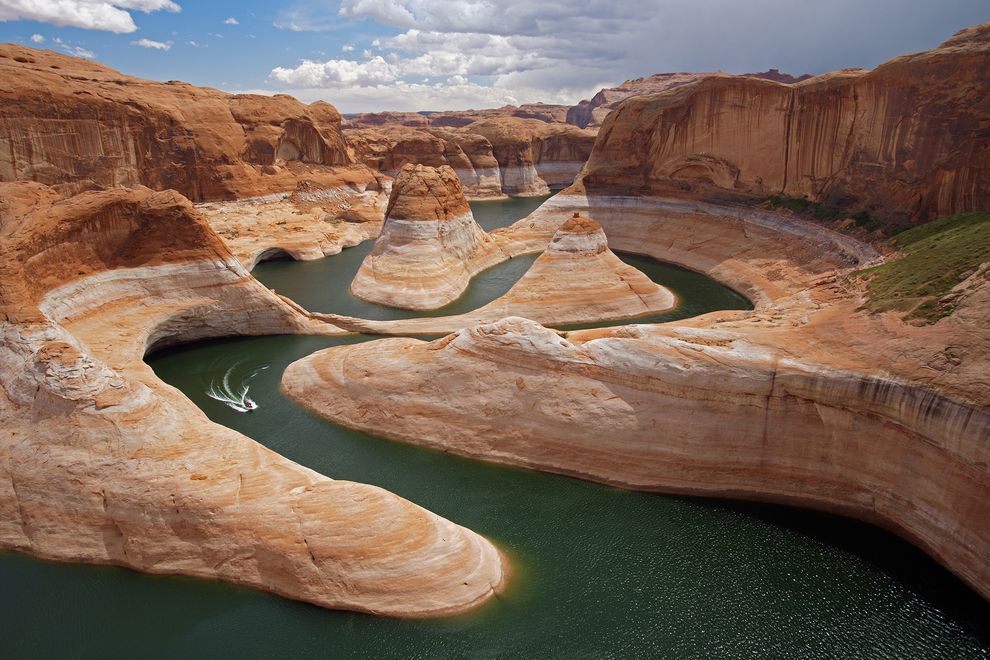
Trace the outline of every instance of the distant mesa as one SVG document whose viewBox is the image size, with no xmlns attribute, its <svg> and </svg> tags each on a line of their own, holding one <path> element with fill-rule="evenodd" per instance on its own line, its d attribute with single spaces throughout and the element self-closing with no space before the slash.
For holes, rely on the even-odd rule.
<svg viewBox="0 0 990 660">
<path fill-rule="evenodd" d="M 512 196 L 537 196 L 561 189 L 571 184 L 590 155 L 595 141 L 595 133 L 559 122 L 550 123 L 536 119 L 511 116 L 494 116 L 477 119 L 458 128 L 386 123 L 362 126 L 347 125 L 344 132 L 348 145 L 356 160 L 381 173 L 394 176 L 408 163 L 434 166 L 449 165 L 458 174 L 468 198 L 479 199 Z M 387 120 L 394 113 L 382 113 Z"/>
</svg>

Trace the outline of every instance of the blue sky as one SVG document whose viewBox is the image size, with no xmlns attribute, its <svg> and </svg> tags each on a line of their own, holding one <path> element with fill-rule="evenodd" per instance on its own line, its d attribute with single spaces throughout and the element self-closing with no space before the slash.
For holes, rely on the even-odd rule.
<svg viewBox="0 0 990 660">
<path fill-rule="evenodd" d="M 583 0 L 442 0 L 243 0 L 239 2 L 171 0 L 0 0 L 0 40 L 83 55 L 132 75 L 161 80 L 177 79 L 232 91 L 289 92 L 306 101 L 325 99 L 345 112 L 385 110 L 460 109 L 536 101 L 573 103 L 606 85 L 657 72 L 722 70 L 737 73 L 777 68 L 797 75 L 853 66 L 871 67 L 895 55 L 933 47 L 961 28 L 990 19 L 988 0 L 748 0 Z"/>
</svg>

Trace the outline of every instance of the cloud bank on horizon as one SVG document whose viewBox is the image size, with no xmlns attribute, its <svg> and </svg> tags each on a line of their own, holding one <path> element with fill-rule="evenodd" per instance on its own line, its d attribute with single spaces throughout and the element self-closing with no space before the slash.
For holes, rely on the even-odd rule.
<svg viewBox="0 0 990 660">
<path fill-rule="evenodd" d="M 161 57 L 175 58 L 167 77 L 243 91 L 290 93 L 306 101 L 325 99 L 345 111 L 456 109 L 489 107 L 527 102 L 572 103 L 626 79 L 667 71 L 723 71 L 739 73 L 777 68 L 794 74 L 815 73 L 850 66 L 871 67 L 898 54 L 932 47 L 963 27 L 990 19 L 985 0 L 834 0 L 828 3 L 787 0 L 640 0 L 541 1 L 517 0 L 290 0 L 274 6 L 264 0 L 207 3 L 209 7 L 163 0 L 0 0 L 0 23 L 26 26 L 14 39 L 40 44 L 37 23 L 67 28 L 78 40 L 48 34 L 48 39 L 66 52 L 80 51 L 139 76 L 166 70 Z M 105 41 L 106 56 L 82 36 L 85 30 L 132 36 L 127 42 Z M 207 46 L 211 42 L 211 59 L 179 53 Z M 156 50 L 159 62 L 143 61 Z M 149 35 L 133 39 L 138 29 Z"/>
</svg>

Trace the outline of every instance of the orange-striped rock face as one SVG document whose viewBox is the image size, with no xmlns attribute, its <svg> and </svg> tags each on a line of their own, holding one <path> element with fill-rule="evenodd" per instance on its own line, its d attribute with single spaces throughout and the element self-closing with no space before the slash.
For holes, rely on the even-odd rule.
<svg viewBox="0 0 990 660">
<path fill-rule="evenodd" d="M 984 128 L 990 120 L 990 75 L 990 27 L 989 23 L 964 30 L 937 49 L 892 60 L 869 72 L 858 70 L 833 72 L 789 86 L 768 80 L 716 75 L 654 95 L 630 98 L 607 117 L 582 177 L 587 190 L 690 195 L 731 192 L 759 196 L 778 194 L 801 197 L 854 211 L 864 210 L 886 223 L 909 224 L 957 212 L 990 208 L 990 141 Z"/>
</svg>

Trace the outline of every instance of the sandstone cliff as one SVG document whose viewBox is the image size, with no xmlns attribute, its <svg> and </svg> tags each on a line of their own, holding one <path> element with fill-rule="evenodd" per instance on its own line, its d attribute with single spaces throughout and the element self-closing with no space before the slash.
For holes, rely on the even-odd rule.
<svg viewBox="0 0 990 660">
<path fill-rule="evenodd" d="M 582 130 L 569 126 L 524 119 L 488 119 L 469 124 L 463 131 L 482 135 L 491 143 L 493 154 L 500 168 L 503 193 L 514 196 L 530 196 L 546 194 L 552 189 L 560 189 L 573 181 L 590 154 L 595 142 L 595 132 Z"/>
<path fill-rule="evenodd" d="M 543 195 L 571 184 L 591 152 L 594 142 L 594 133 L 563 124 L 551 124 L 534 119 L 497 117 L 473 122 L 461 128 L 451 129 L 389 125 L 378 128 L 346 129 L 345 135 L 357 161 L 377 171 L 394 176 L 405 164 L 421 164 L 433 167 L 449 165 L 457 172 L 468 196 L 472 198 Z"/>
<path fill-rule="evenodd" d="M 179 82 L 160 83 L 127 76 L 99 64 L 46 51 L 5 44 L 0 51 L 0 181 L 30 180 L 54 186 L 64 193 L 74 193 L 89 188 L 141 184 L 157 189 L 176 189 L 194 201 L 235 198 L 293 189 L 300 177 L 336 186 L 335 167 L 352 165 L 340 128 L 341 117 L 331 105 L 320 101 L 307 106 L 288 96 L 232 95 Z"/>
<path fill-rule="evenodd" d="M 499 552 L 487 540 L 377 487 L 330 479 L 291 462 L 238 433 L 215 424 L 178 391 L 160 381 L 141 358 L 149 348 L 214 336 L 281 333 L 333 334 L 341 331 L 302 312 L 253 280 L 187 200 L 173 191 L 156 192 L 143 188 L 90 192 L 63 201 L 53 189 L 34 183 L 0 184 L 0 431 L 0 547 L 60 560 L 116 564 L 147 572 L 182 574 L 236 582 L 324 606 L 400 616 L 436 615 L 465 610 L 489 598 L 504 579 Z"/>
<path fill-rule="evenodd" d="M 990 93 L 990 23 L 964 30 L 934 50 L 893 59 L 871 71 L 849 70 L 824 75 L 791 85 L 744 77 L 712 76 L 655 95 L 630 98 L 606 119 L 582 180 L 589 189 L 643 193 L 703 194 L 714 189 L 754 196 L 774 194 L 801 197 L 854 211 L 864 211 L 886 223 L 907 224 L 961 211 L 990 209 L 990 115 L 985 101 Z"/>
<path fill-rule="evenodd" d="M 383 128 L 350 129 L 345 132 L 348 144 L 353 151 L 357 161 L 374 170 L 394 177 L 407 164 L 419 164 L 435 167 L 448 164 L 457 173 L 467 196 L 474 199 L 503 197 L 499 165 L 493 154 L 491 143 L 482 135 L 453 130 L 429 128 L 415 129 L 399 126 L 388 126 Z"/>
<path fill-rule="evenodd" d="M 449 166 L 434 168 L 423 165 L 405 165 L 394 182 L 383 228 L 373 250 L 364 260 L 351 285 L 351 291 L 357 297 L 380 304 L 410 309 L 433 309 L 441 307 L 460 296 L 474 274 L 502 259 L 496 244 L 474 220 L 458 177 Z"/>
</svg>

